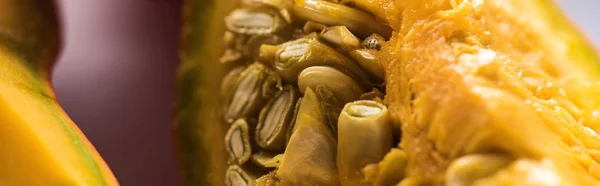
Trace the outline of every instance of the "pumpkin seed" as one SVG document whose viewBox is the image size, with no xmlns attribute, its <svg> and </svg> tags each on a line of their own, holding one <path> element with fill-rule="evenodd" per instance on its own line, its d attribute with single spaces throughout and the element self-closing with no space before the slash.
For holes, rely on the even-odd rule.
<svg viewBox="0 0 600 186">
<path fill-rule="evenodd" d="M 232 162 L 239 165 L 243 164 L 250 158 L 252 151 L 250 143 L 249 128 L 247 121 L 243 119 L 237 119 L 231 126 L 227 132 L 225 140 L 225 144 L 228 145 L 226 149 L 230 156 Z"/>
<path fill-rule="evenodd" d="M 374 50 L 366 49 L 358 49 L 349 52 L 350 57 L 354 59 L 359 65 L 360 67 L 366 71 L 370 75 L 372 83 L 373 82 L 380 83 L 384 81 L 385 73 L 383 67 L 378 61 L 377 56 L 373 53 L 375 52 Z"/>
<path fill-rule="evenodd" d="M 365 92 L 352 78 L 337 70 L 331 67 L 323 66 L 313 66 L 307 68 L 302 71 L 298 77 L 298 86 L 302 93 L 303 93 L 306 88 L 309 87 L 314 90 L 316 90 L 317 85 L 322 85 L 326 87 L 331 91 L 334 96 L 344 103 L 357 100 L 362 93 Z"/>
<path fill-rule="evenodd" d="M 312 34 L 300 39 L 278 45 L 278 48 L 273 57 L 265 57 L 264 60 L 272 60 L 273 65 L 282 78 L 285 83 L 292 84 L 296 84 L 298 76 L 302 70 L 312 66 L 330 66 L 349 75 L 362 87 L 369 87 L 371 84 L 367 75 L 355 62 L 341 53 L 321 42 L 316 38 L 316 34 Z M 271 51 L 265 50 L 264 56 L 269 56 Z M 265 49 L 275 49 L 272 47 L 265 47 Z"/>
<path fill-rule="evenodd" d="M 272 34 L 279 30 L 283 26 L 283 22 L 280 17 L 276 13 L 272 12 L 267 9 L 263 8 L 240 8 L 232 11 L 225 19 L 226 26 L 228 30 L 239 34 L 254 35 L 265 35 Z"/>
<path fill-rule="evenodd" d="M 344 51 L 348 51 L 350 50 L 359 48 L 361 43 L 359 39 L 355 36 L 344 26 L 333 26 L 335 27 L 330 27 L 323 29 L 320 35 L 320 39 L 321 38 L 329 43 L 335 47 L 342 49 Z"/>
<path fill-rule="evenodd" d="M 221 98 L 226 99 L 230 98 L 233 93 L 234 93 L 235 89 L 235 87 L 239 79 L 240 74 L 244 71 L 244 67 L 240 66 L 233 69 L 228 72 L 222 80 L 221 82 L 220 89 L 219 93 L 220 93 Z"/>
<path fill-rule="evenodd" d="M 279 152 L 283 152 L 286 144 L 286 139 L 285 135 L 293 117 L 296 103 L 295 103 L 299 96 L 295 87 L 289 85 L 285 87 L 271 99 L 261 111 L 256 130 L 255 138 L 257 145 L 264 149 Z"/>
<path fill-rule="evenodd" d="M 226 176 L 225 185 L 228 186 L 254 186 L 255 184 L 255 177 L 244 170 L 239 166 L 237 165 L 232 165 L 227 169 Z"/>
<path fill-rule="evenodd" d="M 363 11 L 336 3 L 319 0 L 296 0 L 292 1 L 270 0 L 265 0 L 266 3 L 281 9 L 288 9 L 294 16 L 304 20 L 308 20 L 330 26 L 346 26 L 351 31 L 360 37 L 365 38 L 374 32 L 386 37 L 390 37 L 392 32 L 391 28 L 382 24 L 372 15 Z"/>
<path fill-rule="evenodd" d="M 367 164 L 379 162 L 391 148 L 393 142 L 390 118 L 387 108 L 383 105 L 374 101 L 360 100 L 346 104 L 341 113 L 338 122 L 337 166 L 340 176 L 340 182 L 344 185 L 355 185 L 360 182 L 362 178 L 361 171 Z"/>
<path fill-rule="evenodd" d="M 294 114 L 291 120 L 290 126 L 288 126 L 288 128 L 286 132 L 286 144 L 289 143 L 290 138 L 295 128 L 295 125 L 299 111 L 302 99 L 302 97 L 300 97 L 296 102 L 296 104 L 294 108 L 294 113 L 297 113 L 295 114 Z"/>
<path fill-rule="evenodd" d="M 251 117 L 255 116 L 260 110 L 266 101 L 262 96 L 262 87 L 264 82 L 267 77 L 267 73 L 265 68 L 262 64 L 254 63 L 246 68 L 240 75 L 240 78 L 236 84 L 235 92 L 233 94 L 228 106 L 227 112 L 225 117 L 228 122 L 233 122 L 235 119 L 245 117 Z"/>
</svg>

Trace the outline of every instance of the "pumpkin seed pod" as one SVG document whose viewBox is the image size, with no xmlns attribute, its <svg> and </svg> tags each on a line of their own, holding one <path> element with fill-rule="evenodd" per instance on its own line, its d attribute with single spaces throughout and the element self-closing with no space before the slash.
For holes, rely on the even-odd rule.
<svg viewBox="0 0 600 186">
<path fill-rule="evenodd" d="M 377 57 L 373 52 L 375 51 L 368 49 L 356 49 L 358 50 L 353 50 L 349 52 L 350 57 L 351 57 L 358 63 L 360 67 L 366 71 L 370 75 L 371 79 L 372 82 L 376 82 L 379 83 L 384 82 L 385 72 L 384 68 L 383 67 L 378 61 Z"/>
<path fill-rule="evenodd" d="M 325 124 L 324 116 L 318 102 L 318 99 L 313 91 L 308 88 L 305 92 L 296 121 L 296 128 L 291 137 L 282 159 L 279 169 L 277 171 L 277 176 L 280 178 L 282 185 L 315 185 L 328 186 L 339 185 L 338 177 L 335 163 L 336 151 L 336 143 L 335 138 Z"/>
<path fill-rule="evenodd" d="M 226 134 L 225 139 L 226 149 L 229 154 L 232 161 L 236 164 L 241 165 L 245 163 L 250 157 L 252 153 L 251 145 L 250 144 L 249 127 L 247 121 L 244 119 L 238 119 L 232 124 Z"/>
<path fill-rule="evenodd" d="M 229 100 L 230 99 L 232 94 L 234 93 L 236 85 L 239 80 L 239 77 L 243 70 L 244 72 L 244 67 L 240 66 L 233 69 L 227 73 L 224 77 L 221 82 L 219 93 L 221 98 L 225 100 Z"/>
<path fill-rule="evenodd" d="M 271 66 L 275 69 L 275 64 L 278 59 L 279 61 L 279 54 L 281 49 L 286 46 L 291 45 L 294 41 L 302 39 L 305 37 L 308 38 L 315 38 L 317 37 L 316 33 L 312 33 L 307 35 L 304 35 L 304 33 L 300 33 L 299 34 L 297 30 L 293 30 L 292 37 L 297 39 L 292 41 L 288 41 L 284 43 L 279 45 L 275 45 L 265 44 L 261 45 L 259 49 L 259 59 L 264 62 L 262 63 L 270 64 L 266 66 Z M 293 51 L 293 49 L 304 49 L 306 48 L 298 47 L 301 45 L 293 47 L 288 48 L 289 51 Z M 300 36 L 294 36 L 296 35 L 302 35 Z M 302 50 L 301 50 L 297 52 L 302 52 Z M 298 37 L 300 38 L 295 38 Z M 297 54 L 300 55 L 302 54 Z"/>
<path fill-rule="evenodd" d="M 313 22 L 311 21 L 306 21 L 306 22 L 303 27 L 303 30 L 305 34 L 309 34 L 315 32 L 321 32 L 324 28 L 325 30 L 326 26 L 322 24 Z"/>
<path fill-rule="evenodd" d="M 303 38 L 282 44 L 280 46 L 276 52 L 274 58 L 274 65 L 273 65 L 279 74 L 281 74 L 283 81 L 289 84 L 296 84 L 298 76 L 302 70 L 312 66 L 329 66 L 343 72 L 351 77 L 362 87 L 372 87 L 368 77 L 364 72 L 354 61 L 330 47 L 322 43 L 317 39 L 315 34 L 312 34 Z"/>
<path fill-rule="evenodd" d="M 270 0 L 265 0 L 266 3 L 282 9 L 288 9 L 292 12 L 294 16 L 304 20 L 308 20 L 330 26 L 346 26 L 351 31 L 360 37 L 365 38 L 374 32 L 386 37 L 391 37 L 392 30 L 389 26 L 384 25 L 373 16 L 360 10 L 340 4 L 318 0 L 296 0 L 292 2 L 288 1 Z"/>
<path fill-rule="evenodd" d="M 252 162 L 263 168 L 275 168 L 279 167 L 281 159 L 282 159 L 283 155 L 283 154 L 274 155 L 269 153 L 264 152 L 260 152 L 252 155 L 251 158 Z"/>
<path fill-rule="evenodd" d="M 237 165 L 232 165 L 230 166 L 229 166 L 226 172 L 226 176 L 225 185 L 228 186 L 254 186 L 255 182 L 256 176 L 250 174 Z"/>
<path fill-rule="evenodd" d="M 315 90 L 318 85 L 326 86 L 333 94 L 337 98 L 342 102 L 345 103 L 357 100 L 364 91 L 352 78 L 337 70 L 331 67 L 323 66 L 313 66 L 307 68 L 302 71 L 298 77 L 298 86 L 300 90 L 304 90 L 308 87 Z"/>
<path fill-rule="evenodd" d="M 302 97 L 300 97 L 296 102 L 296 104 L 294 110 L 294 114 L 291 120 L 290 126 L 288 126 L 288 128 L 286 132 L 286 144 L 288 144 L 291 136 L 295 128 L 295 122 L 297 118 L 301 103 Z"/>
<path fill-rule="evenodd" d="M 359 48 L 361 43 L 359 39 L 355 36 L 344 26 L 335 26 L 333 27 L 329 27 L 322 30 L 320 34 L 320 38 L 326 41 L 333 46 L 341 49 L 344 51 L 348 51 Z"/>
<path fill-rule="evenodd" d="M 383 43 L 385 43 L 385 38 L 375 33 L 369 36 L 370 37 L 365 38 L 361 44 L 362 47 L 366 49 L 369 49 L 380 50 Z"/>
<path fill-rule="evenodd" d="M 365 166 L 362 170 L 365 176 L 363 183 L 368 183 L 368 185 L 379 186 L 395 185 L 401 181 L 405 176 L 405 169 L 407 165 L 407 154 L 403 150 L 396 148 L 392 148 L 392 150 L 386 154 L 382 161 L 378 163 Z"/>
<path fill-rule="evenodd" d="M 473 184 L 477 180 L 491 175 L 503 168 L 508 166 L 514 159 L 508 155 L 498 154 L 473 154 L 461 157 L 453 161 L 449 166 L 445 177 L 445 181 L 448 186 L 468 186 Z"/>
<path fill-rule="evenodd" d="M 256 186 L 281 186 L 280 181 L 277 177 L 275 172 L 271 172 L 269 173 L 264 175 L 260 177 L 256 180 Z"/>
<path fill-rule="evenodd" d="M 228 30 L 239 34 L 254 35 L 267 35 L 272 34 L 282 28 L 284 22 L 280 18 L 277 13 L 273 12 L 268 9 L 264 8 L 239 8 L 232 11 L 225 19 L 225 24 Z"/>
<path fill-rule="evenodd" d="M 374 101 L 360 100 L 346 104 L 341 113 L 338 122 L 337 166 L 340 176 L 340 182 L 344 185 L 359 185 L 362 177 L 362 170 L 367 164 L 379 162 L 392 147 L 392 130 L 389 115 L 387 108 L 383 105 Z"/>
<path fill-rule="evenodd" d="M 267 73 L 265 68 L 262 64 L 254 63 L 249 66 L 240 74 L 240 78 L 236 84 L 235 90 L 230 100 L 228 105 L 227 110 L 225 117 L 228 122 L 233 122 L 236 118 L 249 117 L 256 116 L 266 101 L 262 96 L 262 90 L 264 82 L 267 77 Z"/>
<path fill-rule="evenodd" d="M 265 105 L 260 114 L 255 136 L 255 140 L 258 146 L 266 150 L 281 152 L 285 149 L 286 141 L 286 133 L 288 128 L 293 121 L 291 120 L 295 114 L 295 105 L 300 93 L 291 85 L 286 86 L 280 91 Z"/>
</svg>

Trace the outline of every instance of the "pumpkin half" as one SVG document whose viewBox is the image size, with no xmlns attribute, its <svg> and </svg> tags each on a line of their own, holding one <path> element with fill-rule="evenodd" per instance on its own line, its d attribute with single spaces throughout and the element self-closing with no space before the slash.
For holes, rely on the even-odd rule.
<svg viewBox="0 0 600 186">
<path fill-rule="evenodd" d="M 243 1 L 187 0 L 185 4 L 177 103 L 174 126 L 185 183 L 191 185 L 600 185 L 600 139 L 597 133 L 600 129 L 600 61 L 594 50 L 552 2 L 547 0 L 322 0 L 247 0 Z"/>
</svg>

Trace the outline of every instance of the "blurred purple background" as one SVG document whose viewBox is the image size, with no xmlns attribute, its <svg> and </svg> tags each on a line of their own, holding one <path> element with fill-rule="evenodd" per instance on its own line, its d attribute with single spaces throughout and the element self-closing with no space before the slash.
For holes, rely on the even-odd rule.
<svg viewBox="0 0 600 186">
<path fill-rule="evenodd" d="M 170 134 L 174 88 L 180 16 L 180 0 L 58 0 L 62 13 L 64 44 L 62 55 L 56 69 L 53 80 L 59 101 L 66 111 L 85 133 L 107 162 L 123 186 L 163 186 L 180 185 Z M 600 1 L 588 0 L 560 0 L 558 1 L 598 47 L 600 42 L 600 22 L 595 21 Z"/>
<path fill-rule="evenodd" d="M 79 126 L 105 159 L 122 185 L 143 186 L 161 186 L 180 185 L 170 134 L 176 65 L 178 61 L 177 53 L 180 19 L 180 2 L 172 0 L 59 0 L 62 16 L 64 41 L 62 54 L 59 63 L 55 69 L 53 80 L 58 99 L 66 111 Z"/>
</svg>

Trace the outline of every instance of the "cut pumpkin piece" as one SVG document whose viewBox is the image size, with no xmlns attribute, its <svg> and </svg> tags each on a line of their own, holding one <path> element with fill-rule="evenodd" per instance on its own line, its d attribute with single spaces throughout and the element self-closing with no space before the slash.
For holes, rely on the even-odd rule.
<svg viewBox="0 0 600 186">
<path fill-rule="evenodd" d="M 397 1 L 396 9 L 403 9 L 401 28 L 383 48 L 386 58 L 387 99 L 393 119 L 402 124 L 402 138 L 400 147 L 406 151 L 409 161 L 407 170 L 408 176 L 436 183 L 444 183 L 438 177 L 444 174 L 448 165 L 458 158 L 467 154 L 487 152 L 504 152 L 530 163 L 533 168 L 522 170 L 518 164 L 516 169 L 487 180 L 486 185 L 504 185 L 498 183 L 520 183 L 509 179 L 517 179 L 538 169 L 550 172 L 557 177 L 556 182 L 542 185 L 599 185 L 600 174 L 597 173 L 600 138 L 597 134 L 600 114 L 600 62 L 589 45 L 585 43 L 549 1 L 488 0 L 484 1 L 412 1 L 404 4 Z M 388 16 L 395 16 L 393 11 Z"/>
<path fill-rule="evenodd" d="M 58 104 L 49 82 L 50 71 L 58 52 L 59 43 L 57 23 L 53 2 L 46 0 L 0 0 L 0 178 L 0 185 L 29 185 L 33 186 L 42 185 L 46 186 L 55 185 L 88 185 L 92 186 L 119 185 L 110 170 L 91 144 Z"/>
<path fill-rule="evenodd" d="M 178 116 L 175 124 L 187 185 L 223 183 L 226 166 L 222 145 L 213 143 L 222 140 L 224 133 L 232 124 L 221 120 L 223 103 L 215 99 L 221 81 L 215 81 L 234 69 L 251 67 L 262 63 L 267 74 L 283 78 L 273 87 L 298 86 L 303 95 L 290 128 L 291 137 L 287 142 L 281 165 L 258 180 L 262 184 L 290 184 L 353 185 L 362 175 L 364 184 L 383 185 L 600 185 L 600 137 L 595 133 L 600 132 L 600 60 L 593 49 L 550 1 L 540 0 L 272 0 L 211 1 L 187 0 L 179 84 Z M 224 17 L 249 7 L 279 12 L 268 15 L 278 17 L 280 29 L 269 34 L 282 38 L 281 44 L 265 43 L 256 49 L 258 55 L 247 57 L 231 67 L 218 64 L 221 53 L 225 58 L 238 48 L 231 41 L 242 41 L 256 35 L 248 30 L 271 28 L 267 21 L 238 22 Z M 349 132 L 337 131 L 341 109 L 335 109 L 356 99 L 374 99 L 388 110 L 393 126 L 377 130 L 372 138 L 355 137 L 366 131 Z M 384 146 L 382 144 L 399 144 L 397 149 L 377 153 L 377 157 L 369 155 L 368 149 Z M 225 28 L 224 24 L 243 25 L 245 29 Z M 356 126 L 377 128 L 368 122 L 362 122 Z M 349 140 L 370 139 L 367 145 Z M 328 152 L 341 144 L 345 151 Z M 326 73 L 308 73 L 325 72 L 337 72 L 336 79 Z M 321 117 L 308 117 L 302 112 L 309 112 Z M 348 157 L 342 161 L 328 157 Z M 350 164 L 358 166 L 342 172 Z M 345 175 L 352 175 L 352 181 L 346 181 Z M 320 100 L 319 104 L 309 104 L 311 100 Z M 243 116 L 251 119 L 258 116 L 249 114 Z M 283 67 L 301 65 L 292 70 Z M 230 84 L 233 78 L 226 78 L 225 84 Z M 307 93 L 301 87 L 314 89 Z M 328 128 L 316 124 L 329 124 Z"/>
</svg>

